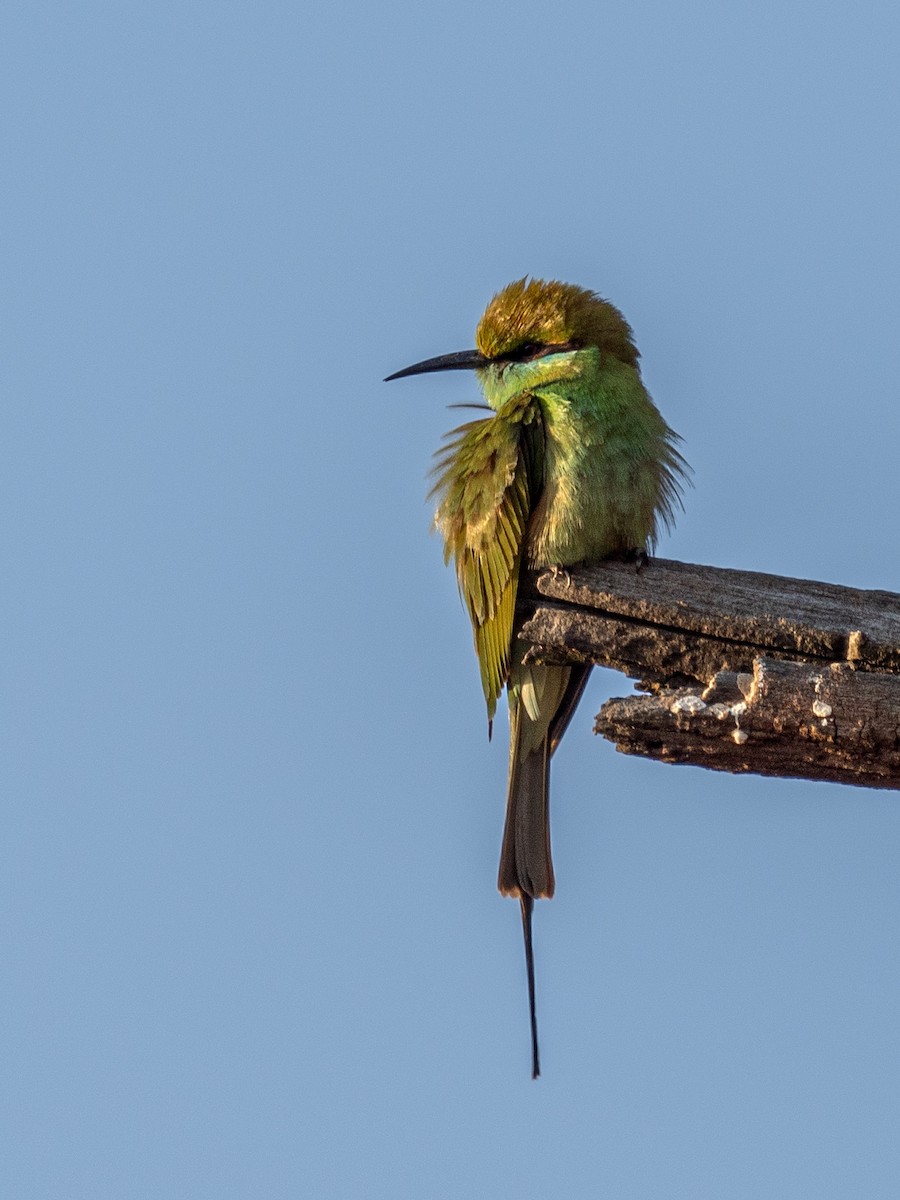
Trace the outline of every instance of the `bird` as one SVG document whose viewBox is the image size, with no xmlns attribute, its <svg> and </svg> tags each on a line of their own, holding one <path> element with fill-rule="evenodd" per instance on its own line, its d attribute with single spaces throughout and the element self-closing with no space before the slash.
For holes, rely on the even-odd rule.
<svg viewBox="0 0 900 1200">
<path fill-rule="evenodd" d="M 505 687 L 508 696 L 510 749 L 505 820 L 498 877 L 499 892 L 519 900 L 525 950 L 530 1022 L 532 1079 L 540 1075 L 532 929 L 533 900 L 553 897 L 555 886 L 549 826 L 549 763 L 585 688 L 591 665 L 532 665 L 525 662 L 515 603 L 523 571 L 530 569 L 566 570 L 581 564 L 616 556 L 647 562 L 662 525 L 671 529 L 690 470 L 678 448 L 681 438 L 667 425 L 643 384 L 633 331 L 618 308 L 588 288 L 525 276 L 494 294 L 476 327 L 476 348 L 423 360 L 390 375 L 386 381 L 445 370 L 474 370 L 490 413 L 448 433 L 433 470 L 434 525 L 443 537 L 445 563 L 453 559 L 460 591 L 472 624 L 490 735 L 497 704 Z"/>
</svg>

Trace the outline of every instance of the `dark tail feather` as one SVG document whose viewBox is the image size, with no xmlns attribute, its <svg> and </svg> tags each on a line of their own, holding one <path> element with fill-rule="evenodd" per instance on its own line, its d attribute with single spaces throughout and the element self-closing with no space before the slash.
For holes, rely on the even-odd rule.
<svg viewBox="0 0 900 1200">
<path fill-rule="evenodd" d="M 554 884 L 549 835 L 548 793 L 549 769 L 548 739 L 544 739 L 539 749 L 518 760 L 518 729 L 513 729 L 510 774 L 506 817 L 498 881 L 501 893 L 519 897 L 525 949 L 532 1052 L 532 1078 L 536 1079 L 540 1073 L 535 991 L 535 978 L 532 933 L 533 896 L 553 896 Z"/>
<path fill-rule="evenodd" d="M 502 894 L 519 897 L 525 949 L 532 1052 L 532 1078 L 536 1079 L 540 1073 L 535 990 L 535 976 L 532 931 L 533 902 L 536 897 L 553 897 L 555 884 L 551 853 L 549 822 L 549 773 L 550 759 L 569 723 L 585 687 L 591 668 L 587 665 L 573 667 L 543 740 L 529 753 L 521 754 L 523 726 L 529 719 L 521 704 L 512 712 L 510 763 L 506 815 L 498 879 L 498 887 Z"/>
<path fill-rule="evenodd" d="M 528 988 L 532 1057 L 532 1079 L 537 1079 L 540 1074 L 540 1068 L 535 993 L 535 977 L 532 934 L 533 897 L 522 895 L 520 901 L 525 950 Z"/>
<path fill-rule="evenodd" d="M 552 898 L 555 884 L 551 857 L 548 802 L 549 780 L 549 745 L 546 737 L 537 749 L 521 758 L 518 752 L 518 729 L 513 732 L 506 816 L 497 886 L 504 895 Z M 525 715 L 520 713 L 514 719 L 517 727 Z"/>
<path fill-rule="evenodd" d="M 569 724 L 586 685 L 591 669 L 590 665 L 572 667 L 559 704 L 549 724 L 547 736 L 532 752 L 523 756 L 520 751 L 523 726 L 529 719 L 521 706 L 512 714 L 510 758 L 506 816 L 497 887 L 503 894 L 513 896 L 526 895 L 536 898 L 552 898 L 555 884 L 552 862 L 549 823 L 549 771 L 550 759 Z"/>
</svg>

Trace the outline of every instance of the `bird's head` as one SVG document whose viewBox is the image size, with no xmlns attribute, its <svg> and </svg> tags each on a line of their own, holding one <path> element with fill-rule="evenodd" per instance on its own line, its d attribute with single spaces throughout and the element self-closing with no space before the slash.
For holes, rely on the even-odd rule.
<svg viewBox="0 0 900 1200">
<path fill-rule="evenodd" d="M 565 283 L 524 278 L 510 284 L 491 299 L 476 329 L 476 350 L 455 353 L 417 363 L 388 377 L 394 379 L 410 375 L 450 369 L 477 369 L 488 400 L 496 407 L 505 397 L 527 389 L 542 386 L 580 374 L 586 364 L 608 356 L 635 367 L 639 355 L 629 326 L 617 308 L 588 290 Z"/>
</svg>

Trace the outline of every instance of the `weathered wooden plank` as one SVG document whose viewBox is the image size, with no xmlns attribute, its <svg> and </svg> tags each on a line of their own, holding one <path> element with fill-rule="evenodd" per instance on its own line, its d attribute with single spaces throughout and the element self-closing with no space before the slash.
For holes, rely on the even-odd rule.
<svg viewBox="0 0 900 1200">
<path fill-rule="evenodd" d="M 740 643 L 764 652 L 786 652 L 800 658 L 852 661 L 865 669 L 900 670 L 900 595 L 885 591 L 857 589 L 813 581 L 656 559 L 639 570 L 634 564 L 610 561 L 556 573 L 547 571 L 532 576 L 523 590 L 523 598 L 539 603 L 542 598 L 647 624 L 663 633 L 679 631 Z"/>
<path fill-rule="evenodd" d="M 879 788 L 900 789 L 900 676 L 858 671 L 845 662 L 822 667 L 759 658 L 751 675 L 726 675 L 707 689 L 689 688 L 607 701 L 598 716 L 594 730 L 614 742 L 621 752 L 655 758 L 665 762 L 698 765 L 722 771 L 825 780 Z"/>
<path fill-rule="evenodd" d="M 648 567 L 612 561 L 565 571 L 535 573 L 523 582 L 520 637 L 531 644 L 525 658 L 533 662 L 590 662 L 621 670 L 654 694 L 608 701 L 595 727 L 625 752 L 728 771 L 851 782 L 873 787 L 900 788 L 900 594 L 655 559 Z"/>
</svg>

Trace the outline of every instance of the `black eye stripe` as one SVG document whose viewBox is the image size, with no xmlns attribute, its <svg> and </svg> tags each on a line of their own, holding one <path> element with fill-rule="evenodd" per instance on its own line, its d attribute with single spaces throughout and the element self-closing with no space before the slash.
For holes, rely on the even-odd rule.
<svg viewBox="0 0 900 1200">
<path fill-rule="evenodd" d="M 550 344 L 538 342 L 526 342 L 499 356 L 494 360 L 501 362 L 526 362 L 552 354 L 580 348 L 581 343 L 575 339 L 565 343 L 558 343 Z"/>
</svg>

